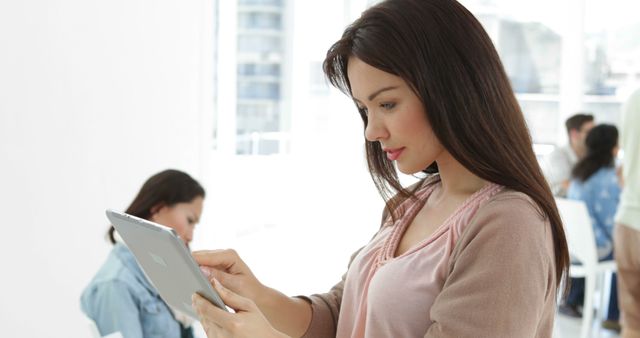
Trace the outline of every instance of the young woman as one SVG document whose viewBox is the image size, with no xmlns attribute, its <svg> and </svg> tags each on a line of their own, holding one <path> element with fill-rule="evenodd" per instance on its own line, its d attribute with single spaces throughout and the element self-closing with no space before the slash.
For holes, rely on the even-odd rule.
<svg viewBox="0 0 640 338">
<path fill-rule="evenodd" d="M 526 124 L 497 53 L 485 31 L 475 17 L 455 0 L 387 0 L 365 11 L 329 50 L 323 66 L 327 77 L 353 100 L 364 122 L 368 167 L 378 189 L 387 200 L 382 226 L 373 239 L 354 255 L 343 279 L 326 294 L 291 298 L 261 284 L 234 251 L 213 251 L 193 253 L 226 303 L 237 313 L 226 313 L 194 294 L 194 305 L 209 337 L 552 337 L 557 289 L 570 263 L 565 237 L 552 195 L 536 161 Z M 405 174 L 425 173 L 424 179 L 408 189 L 399 184 L 396 169 Z"/>
<path fill-rule="evenodd" d="M 120 241 L 112 226 L 108 233 L 109 239 L 114 246 L 107 260 L 83 292 L 81 298 L 81 306 L 84 313 L 95 322 L 102 336 L 119 331 L 125 338 L 148 337 L 179 338 L 193 337 L 190 321 L 186 316 L 170 308 L 160 297 L 158 293 L 146 278 L 129 249 Z M 184 241 L 187 246 L 191 242 L 195 225 L 199 222 L 202 211 L 205 192 L 201 185 L 187 174 L 176 170 L 165 170 L 149 178 L 144 184 L 138 194 L 125 212 L 129 214 L 173 228 Z"/>
<path fill-rule="evenodd" d="M 584 201 L 590 214 L 600 261 L 613 259 L 614 244 L 613 239 L 614 219 L 619 203 L 621 191 L 621 187 L 616 173 L 615 160 L 618 150 L 618 129 L 612 125 L 602 124 L 591 129 L 586 138 L 586 156 L 576 164 L 572 171 L 573 178 L 569 186 L 567 198 Z M 560 312 L 571 316 L 582 316 L 577 308 L 584 298 L 584 278 L 571 278 L 571 288 L 565 304 L 561 305 Z M 602 325 L 608 328 L 619 329 L 618 321 L 619 315 L 617 296 L 616 277 L 614 273 L 612 280 L 609 306 L 606 320 Z"/>
</svg>

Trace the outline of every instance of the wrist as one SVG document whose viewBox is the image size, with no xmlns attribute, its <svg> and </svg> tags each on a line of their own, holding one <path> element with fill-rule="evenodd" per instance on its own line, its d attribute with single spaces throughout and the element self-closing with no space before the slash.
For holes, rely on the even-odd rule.
<svg viewBox="0 0 640 338">
<path fill-rule="evenodd" d="M 254 300 L 257 306 L 262 309 L 264 308 L 267 309 L 271 307 L 277 303 L 278 296 L 284 296 L 279 292 L 272 288 L 261 285 L 260 291 L 257 294 Z"/>
<path fill-rule="evenodd" d="M 291 338 L 291 337 L 277 330 L 274 330 L 274 334 L 270 337 L 275 338 Z"/>
</svg>

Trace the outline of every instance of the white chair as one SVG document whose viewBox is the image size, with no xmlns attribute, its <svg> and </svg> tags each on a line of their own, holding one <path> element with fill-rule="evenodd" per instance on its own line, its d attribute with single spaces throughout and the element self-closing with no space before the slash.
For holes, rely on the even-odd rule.
<svg viewBox="0 0 640 338">
<path fill-rule="evenodd" d="M 606 272 L 616 272 L 616 265 L 614 260 L 610 260 L 599 262 L 596 243 L 590 216 L 584 202 L 560 198 L 556 198 L 557 207 L 563 222 L 569 249 L 571 256 L 579 260 L 581 265 L 571 263 L 569 275 L 574 278 L 585 277 L 585 293 L 581 331 L 581 337 L 584 338 L 588 337 L 592 325 L 594 304 L 593 299 L 597 286 L 600 285 L 600 299 L 595 318 L 601 319 L 603 312 L 604 296 L 609 293 L 604 291 Z"/>
<path fill-rule="evenodd" d="M 84 320 L 90 334 L 90 337 L 95 338 L 122 338 L 122 334 L 120 332 L 116 332 L 109 334 L 105 336 L 101 336 L 99 332 L 98 328 L 94 320 L 82 313 L 83 320 Z"/>
<path fill-rule="evenodd" d="M 84 321 L 87 329 L 90 334 L 90 337 L 95 338 L 101 338 L 101 336 L 94 320 L 93 320 L 89 317 L 83 313 L 81 313 L 82 320 Z"/>
</svg>

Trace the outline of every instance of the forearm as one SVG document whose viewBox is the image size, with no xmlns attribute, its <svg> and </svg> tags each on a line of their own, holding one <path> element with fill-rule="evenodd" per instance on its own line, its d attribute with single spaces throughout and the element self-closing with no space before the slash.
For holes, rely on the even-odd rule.
<svg viewBox="0 0 640 338">
<path fill-rule="evenodd" d="M 311 305 L 303 299 L 297 298 L 289 297 L 274 289 L 266 288 L 262 295 L 254 300 L 262 312 L 272 325 L 278 330 L 292 337 L 301 337 L 306 331 L 311 321 L 312 314 Z"/>
</svg>

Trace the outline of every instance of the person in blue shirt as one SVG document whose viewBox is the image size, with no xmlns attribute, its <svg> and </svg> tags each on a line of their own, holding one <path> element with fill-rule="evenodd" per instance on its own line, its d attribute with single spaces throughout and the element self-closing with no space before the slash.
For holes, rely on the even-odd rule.
<svg viewBox="0 0 640 338">
<path fill-rule="evenodd" d="M 618 129 L 612 125 L 602 124 L 591 129 L 586 139 L 587 153 L 585 157 L 577 163 L 572 172 L 572 179 L 567 194 L 568 198 L 585 202 L 590 216 L 597 247 L 599 261 L 613 259 L 613 239 L 614 217 L 617 210 L 620 197 L 621 189 L 615 166 L 615 160 L 618 150 Z M 584 278 L 576 278 L 572 280 L 572 285 L 565 306 L 560 308 L 562 313 L 571 314 L 580 303 L 584 296 Z M 614 273 L 613 279 L 607 319 L 602 325 L 609 328 L 618 329 L 619 312 L 617 298 L 616 277 Z"/>
<path fill-rule="evenodd" d="M 156 290 L 148 280 L 130 251 L 120 239 L 112 225 L 108 233 L 108 238 L 113 245 L 113 249 L 105 262 L 81 295 L 81 308 L 86 315 L 95 321 L 102 336 L 119 331 L 124 338 L 187 338 L 194 337 L 190 319 L 183 314 L 170 308 L 161 298 Z M 125 212 L 129 214 L 173 228 L 188 247 L 192 239 L 194 228 L 201 216 L 205 191 L 201 185 L 186 173 L 175 170 L 165 170 L 149 178 Z"/>
</svg>

